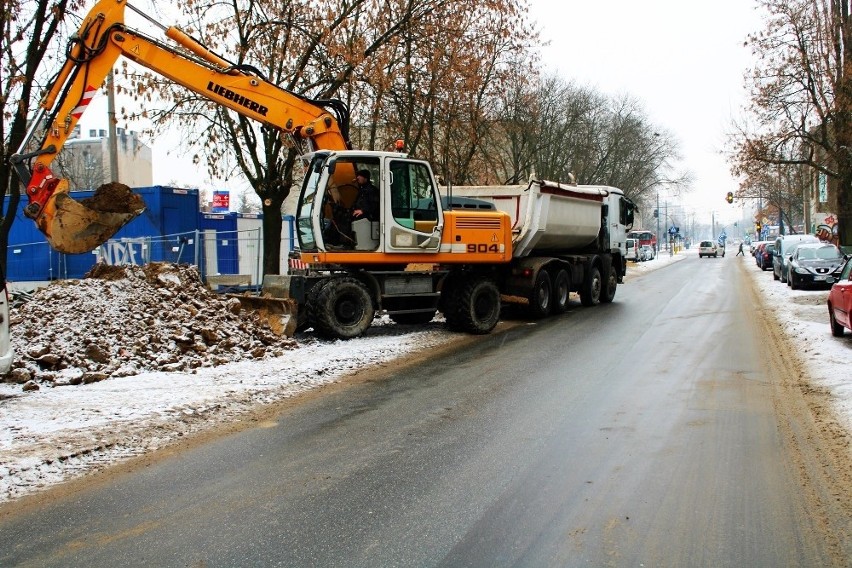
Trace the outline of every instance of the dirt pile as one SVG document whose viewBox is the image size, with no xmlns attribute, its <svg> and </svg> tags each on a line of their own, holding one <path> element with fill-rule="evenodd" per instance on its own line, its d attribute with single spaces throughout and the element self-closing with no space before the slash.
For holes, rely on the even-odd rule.
<svg viewBox="0 0 852 568">
<path fill-rule="evenodd" d="M 124 184 L 114 182 L 105 184 L 97 188 L 92 197 L 82 199 L 80 203 L 90 209 L 102 212 L 125 213 L 135 213 L 145 209 L 145 203 L 139 195 L 133 193 L 130 187 Z"/>
<path fill-rule="evenodd" d="M 297 344 L 292 340 L 276 335 L 258 314 L 242 309 L 239 300 L 218 295 L 204 285 L 196 268 L 165 263 L 152 263 L 142 267 L 97 265 L 81 280 L 59 281 L 35 293 L 30 301 L 11 311 L 11 331 L 16 357 L 12 372 L 2 380 L 25 384 L 25 388 L 36 388 L 40 385 L 62 385 L 88 383 L 112 377 L 133 375 L 146 371 L 185 371 L 237 361 L 278 356 Z"/>
</svg>

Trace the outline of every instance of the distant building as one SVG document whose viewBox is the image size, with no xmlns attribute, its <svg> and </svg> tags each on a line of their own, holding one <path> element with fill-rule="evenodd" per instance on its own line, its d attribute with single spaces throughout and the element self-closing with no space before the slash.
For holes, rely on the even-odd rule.
<svg viewBox="0 0 852 568">
<path fill-rule="evenodd" d="M 107 130 L 89 129 L 86 133 L 88 137 L 82 137 L 79 126 L 66 142 L 55 163 L 57 172 L 68 179 L 72 190 L 84 190 L 95 189 L 101 185 L 111 181 L 109 153 L 110 149 Z M 153 185 L 152 149 L 141 141 L 136 132 L 118 128 L 117 135 L 118 181 L 132 187 L 144 187 Z"/>
</svg>

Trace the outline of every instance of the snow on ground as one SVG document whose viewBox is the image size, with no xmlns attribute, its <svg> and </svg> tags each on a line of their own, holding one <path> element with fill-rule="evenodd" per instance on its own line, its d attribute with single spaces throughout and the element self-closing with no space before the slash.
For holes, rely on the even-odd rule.
<svg viewBox="0 0 852 568">
<path fill-rule="evenodd" d="M 384 364 L 412 353 L 444 345 L 460 336 L 445 330 L 438 318 L 431 324 L 417 328 L 397 326 L 382 317 L 364 337 L 347 341 L 321 341 L 308 336 L 298 338 L 298 345 L 280 356 L 259 361 L 243 361 L 185 372 L 147 372 L 132 376 L 116 377 L 90 384 L 49 388 L 26 392 L 17 384 L 0 383 L 0 502 L 8 501 L 115 463 L 171 444 L 185 436 L 225 422 L 233 422 L 258 405 L 280 401 L 325 384 L 334 382 L 357 369 Z M 804 358 L 813 380 L 832 391 L 848 425 L 852 429 L 852 388 L 849 383 L 849 369 L 852 362 L 852 335 L 836 339 L 830 334 L 825 302 L 827 291 L 794 291 L 773 280 L 770 272 L 761 273 L 750 256 L 738 257 L 730 254 L 719 262 L 745 262 L 765 300 L 776 307 L 779 321 L 793 341 L 801 345 Z M 641 263 L 629 263 L 627 280 L 697 254 L 695 249 L 670 256 L 664 252 L 658 259 Z"/>
</svg>

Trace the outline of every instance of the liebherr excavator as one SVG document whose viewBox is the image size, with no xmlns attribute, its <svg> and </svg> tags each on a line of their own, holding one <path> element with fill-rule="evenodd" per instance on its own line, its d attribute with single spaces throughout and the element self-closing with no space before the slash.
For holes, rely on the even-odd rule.
<svg viewBox="0 0 852 568">
<path fill-rule="evenodd" d="M 170 42 L 155 40 L 124 25 L 125 7 L 140 12 L 122 0 L 100 0 L 90 11 L 76 35 L 71 38 L 67 60 L 40 105 L 39 115 L 14 161 L 30 201 L 25 210 L 56 250 L 73 254 L 94 249 L 144 208 L 139 197 L 106 191 L 91 203 L 75 202 L 69 195 L 67 181 L 55 177 L 48 167 L 70 135 L 94 92 L 100 87 L 121 55 L 210 100 L 308 146 L 302 157 L 306 167 L 296 216 L 299 246 L 288 275 L 270 279 L 268 289 L 298 305 L 298 323 L 328 337 L 349 338 L 364 334 L 380 309 L 400 324 L 425 324 L 441 309 L 450 328 L 480 334 L 491 332 L 499 320 L 502 297 L 527 303 L 534 318 L 565 311 L 570 291 L 578 291 L 585 306 L 611 301 L 625 270 L 625 232 L 632 225 L 633 205 L 618 188 L 578 186 L 531 179 L 529 185 L 494 188 L 461 188 L 442 196 L 429 163 L 399 152 L 353 151 L 348 141 L 349 113 L 345 104 L 335 100 L 310 100 L 269 83 L 256 68 L 233 64 L 177 28 L 161 26 Z M 358 191 L 355 174 L 367 171 L 379 192 L 379 211 L 370 217 L 353 217 Z M 39 149 L 28 154 L 23 151 L 44 113 L 49 113 L 47 133 Z"/>
</svg>

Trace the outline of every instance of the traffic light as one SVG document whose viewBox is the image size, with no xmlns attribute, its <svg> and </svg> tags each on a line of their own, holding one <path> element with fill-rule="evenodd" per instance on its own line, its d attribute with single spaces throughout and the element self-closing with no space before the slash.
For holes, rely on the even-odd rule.
<svg viewBox="0 0 852 568">
<path fill-rule="evenodd" d="M 760 233 L 762 230 L 762 225 L 760 222 L 756 222 L 755 225 L 755 229 L 757 233 Z"/>
<path fill-rule="evenodd" d="M 729 204 L 733 203 L 734 197 L 734 193 L 729 191 L 726 196 L 726 200 Z"/>
<path fill-rule="evenodd" d="M 659 214 L 659 213 L 658 209 L 654 209 L 653 216 L 654 218 L 658 218 Z"/>
</svg>

